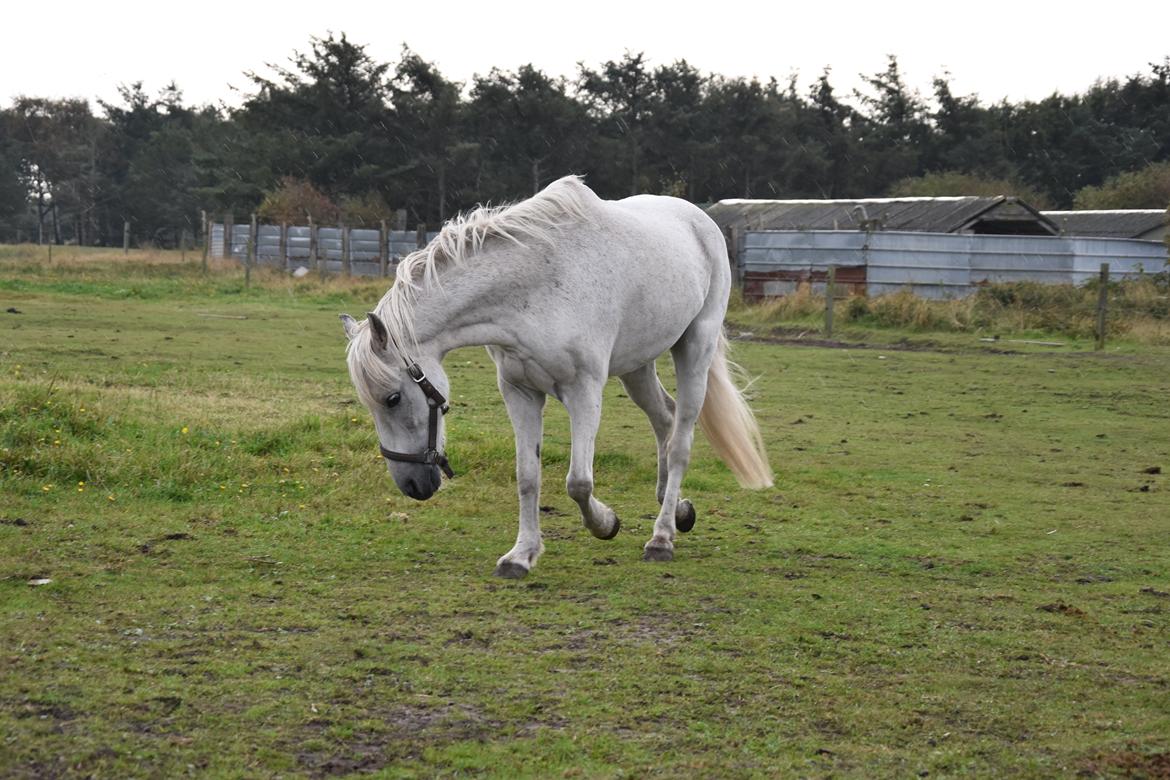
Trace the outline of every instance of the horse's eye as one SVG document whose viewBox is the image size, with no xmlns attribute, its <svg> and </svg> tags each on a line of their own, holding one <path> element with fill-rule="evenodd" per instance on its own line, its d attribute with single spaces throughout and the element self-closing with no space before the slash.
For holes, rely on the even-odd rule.
<svg viewBox="0 0 1170 780">
<path fill-rule="evenodd" d="M 391 394 L 385 398 L 384 402 L 387 407 L 393 407 L 398 404 L 401 398 L 401 394 L 396 392 Z"/>
</svg>

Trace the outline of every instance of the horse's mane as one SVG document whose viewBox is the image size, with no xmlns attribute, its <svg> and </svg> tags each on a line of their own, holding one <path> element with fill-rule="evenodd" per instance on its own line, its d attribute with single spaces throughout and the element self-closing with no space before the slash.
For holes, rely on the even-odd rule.
<svg viewBox="0 0 1170 780">
<path fill-rule="evenodd" d="M 482 206 L 448 221 L 435 239 L 425 247 L 409 254 L 397 265 L 395 282 L 374 309 L 391 334 L 391 349 L 405 357 L 418 347 L 414 327 L 414 312 L 419 292 L 427 285 L 439 285 L 439 271 L 460 266 L 478 254 L 487 242 L 510 241 L 520 248 L 525 248 L 536 242 L 551 242 L 553 234 L 564 225 L 588 219 L 587 202 L 595 197 L 579 176 L 566 176 L 554 182 L 533 197 L 516 203 L 497 206 Z M 384 361 L 367 359 L 370 349 L 368 322 L 361 322 L 361 328 L 349 343 L 348 360 L 354 379 L 359 378 L 358 369 L 367 380 L 376 381 L 377 366 L 389 367 Z"/>
</svg>

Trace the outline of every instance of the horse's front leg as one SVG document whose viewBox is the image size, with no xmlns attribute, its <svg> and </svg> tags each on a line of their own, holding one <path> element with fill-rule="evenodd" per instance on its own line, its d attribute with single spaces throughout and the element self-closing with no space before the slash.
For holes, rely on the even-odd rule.
<svg viewBox="0 0 1170 780">
<path fill-rule="evenodd" d="M 522 578 L 528 573 L 544 550 L 539 524 L 539 500 L 541 476 L 540 451 L 545 393 L 517 386 L 499 377 L 498 384 L 514 429 L 516 449 L 516 470 L 519 500 L 519 531 L 514 547 L 499 559 L 493 574 L 507 578 Z"/>
<path fill-rule="evenodd" d="M 585 527 L 596 537 L 605 540 L 613 539 L 620 529 L 620 521 L 615 512 L 594 496 L 593 465 L 596 435 L 599 430 L 604 379 L 595 383 L 584 383 L 566 394 L 563 401 L 570 417 L 571 443 L 571 459 L 566 484 L 568 494 L 579 506 Z"/>
</svg>

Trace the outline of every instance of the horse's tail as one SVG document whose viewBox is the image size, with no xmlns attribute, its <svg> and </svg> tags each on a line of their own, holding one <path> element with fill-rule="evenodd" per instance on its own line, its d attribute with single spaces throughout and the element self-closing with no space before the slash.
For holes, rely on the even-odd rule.
<svg viewBox="0 0 1170 780">
<path fill-rule="evenodd" d="M 773 486 L 772 474 L 759 426 L 741 391 L 732 380 L 733 364 L 727 360 L 727 337 L 720 331 L 716 352 L 708 372 L 707 392 L 699 417 L 700 426 L 715 452 L 731 470 L 742 488 L 761 489 Z"/>
</svg>

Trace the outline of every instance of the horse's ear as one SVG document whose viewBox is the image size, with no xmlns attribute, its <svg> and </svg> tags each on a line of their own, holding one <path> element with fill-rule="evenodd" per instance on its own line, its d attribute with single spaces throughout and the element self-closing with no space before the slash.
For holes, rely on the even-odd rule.
<svg viewBox="0 0 1170 780">
<path fill-rule="evenodd" d="M 368 312 L 367 317 L 375 346 L 381 351 L 386 351 L 389 340 L 388 331 L 382 320 L 374 312 Z"/>
<path fill-rule="evenodd" d="M 351 341 L 355 336 L 357 331 L 358 325 L 357 321 L 348 314 L 340 314 L 340 319 L 343 325 L 347 338 Z"/>
</svg>

